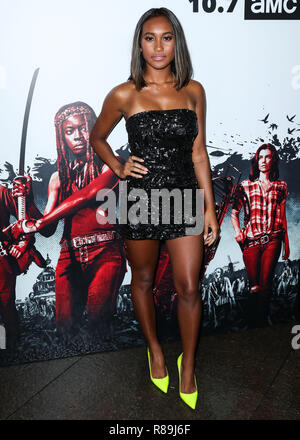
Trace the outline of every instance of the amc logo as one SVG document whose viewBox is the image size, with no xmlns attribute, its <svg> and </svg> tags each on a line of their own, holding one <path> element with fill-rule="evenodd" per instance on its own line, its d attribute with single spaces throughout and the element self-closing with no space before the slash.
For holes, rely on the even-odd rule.
<svg viewBox="0 0 300 440">
<path fill-rule="evenodd" d="M 265 20 L 269 19 L 274 20 L 300 19 L 300 9 L 299 0 L 245 0 L 245 20 Z"/>
</svg>

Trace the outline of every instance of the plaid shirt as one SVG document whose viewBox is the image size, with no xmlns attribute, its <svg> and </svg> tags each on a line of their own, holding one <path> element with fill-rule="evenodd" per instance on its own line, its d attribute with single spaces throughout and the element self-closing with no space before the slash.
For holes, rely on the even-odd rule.
<svg viewBox="0 0 300 440">
<path fill-rule="evenodd" d="M 283 229 L 283 223 L 281 215 L 281 204 L 287 197 L 289 195 L 286 182 L 282 180 L 272 181 L 269 189 L 265 192 L 259 179 L 254 180 L 253 182 L 248 179 L 241 182 L 241 184 L 237 185 L 233 198 L 233 204 L 232 208 L 239 212 L 243 206 L 244 208 L 244 220 L 245 236 L 252 239 L 263 234 L 269 233 L 281 230 Z"/>
</svg>

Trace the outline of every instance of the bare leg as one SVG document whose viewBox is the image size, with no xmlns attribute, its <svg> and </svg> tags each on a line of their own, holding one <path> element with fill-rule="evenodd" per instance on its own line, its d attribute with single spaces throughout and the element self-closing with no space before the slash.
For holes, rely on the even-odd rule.
<svg viewBox="0 0 300 440">
<path fill-rule="evenodd" d="M 178 295 L 177 308 L 177 313 L 181 336 L 183 349 L 182 368 L 181 392 L 186 393 L 193 393 L 196 389 L 194 379 L 195 357 L 195 352 L 198 339 L 199 330 L 202 312 L 202 304 L 201 295 L 199 289 L 199 277 L 203 254 L 203 234 L 199 235 L 182 237 L 170 240 L 166 242 L 170 256 L 175 288 Z"/>
<path fill-rule="evenodd" d="M 135 313 L 139 322 L 148 345 L 150 353 L 151 367 L 152 376 L 155 378 L 162 378 L 167 375 L 163 353 L 157 338 L 156 327 L 156 319 L 153 292 L 153 286 L 155 275 L 155 270 L 157 263 L 159 252 L 159 240 L 126 240 L 127 254 L 132 273 L 131 288 L 132 299 Z"/>
</svg>

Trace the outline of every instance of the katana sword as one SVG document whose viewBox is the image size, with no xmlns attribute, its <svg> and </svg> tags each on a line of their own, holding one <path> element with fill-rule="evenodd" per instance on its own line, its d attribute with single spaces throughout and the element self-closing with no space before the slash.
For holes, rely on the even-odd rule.
<svg viewBox="0 0 300 440">
<path fill-rule="evenodd" d="M 26 147 L 26 143 L 28 123 L 33 94 L 36 82 L 37 77 L 39 72 L 39 67 L 34 72 L 31 82 L 26 104 L 23 125 L 21 141 L 20 153 L 19 166 L 19 174 L 17 177 L 17 179 L 24 183 L 26 182 L 26 178 L 24 176 L 25 153 Z M 26 211 L 26 199 L 25 195 L 18 197 L 18 220 L 25 219 Z"/>
</svg>

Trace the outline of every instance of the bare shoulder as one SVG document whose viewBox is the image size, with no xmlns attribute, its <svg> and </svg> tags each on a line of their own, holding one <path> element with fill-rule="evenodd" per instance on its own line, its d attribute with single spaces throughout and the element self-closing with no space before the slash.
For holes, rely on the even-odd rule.
<svg viewBox="0 0 300 440">
<path fill-rule="evenodd" d="M 191 79 L 188 84 L 187 87 L 188 90 L 192 97 L 196 104 L 197 103 L 202 102 L 205 98 L 205 93 L 204 88 L 200 82 Z"/>
<path fill-rule="evenodd" d="M 118 98 L 127 97 L 132 93 L 135 88 L 134 83 L 131 81 L 126 81 L 116 86 L 110 91 L 108 95 Z"/>
<path fill-rule="evenodd" d="M 126 107 L 128 103 L 131 99 L 133 95 L 135 90 L 135 86 L 133 82 L 129 80 L 114 87 L 107 95 L 105 100 L 107 104 L 108 104 L 116 109 L 117 109 L 122 113 L 126 112 Z"/>
</svg>

